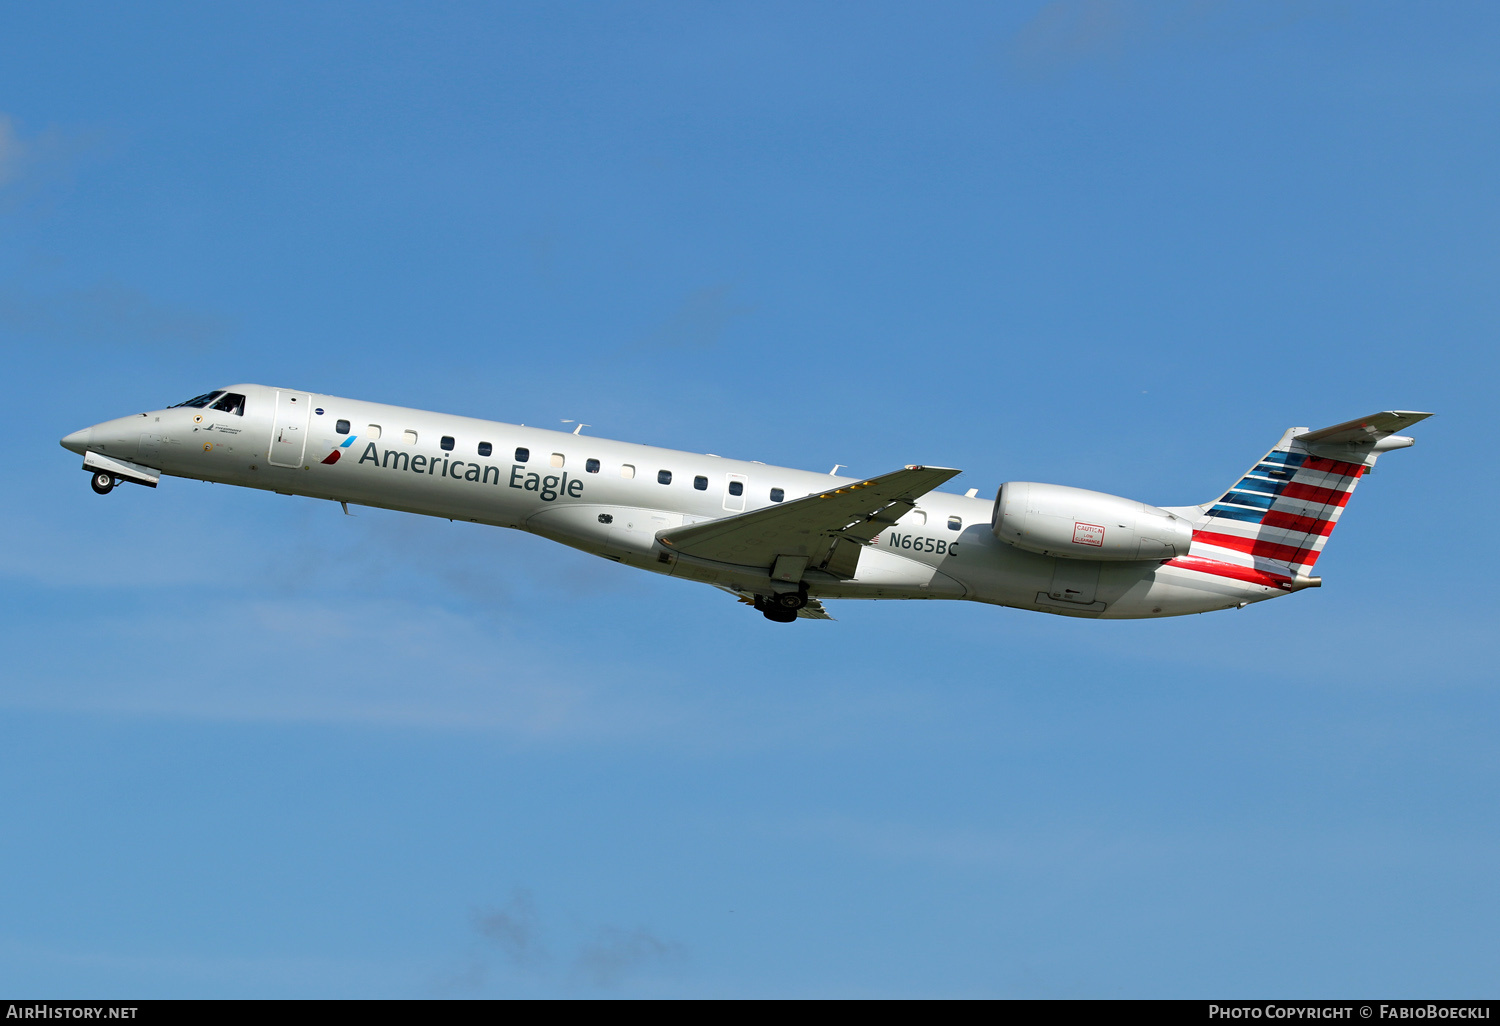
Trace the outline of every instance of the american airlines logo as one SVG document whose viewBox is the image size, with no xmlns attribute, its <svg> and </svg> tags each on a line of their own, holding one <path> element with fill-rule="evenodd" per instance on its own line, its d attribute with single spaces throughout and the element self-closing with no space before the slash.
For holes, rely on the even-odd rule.
<svg viewBox="0 0 1500 1026">
<path fill-rule="evenodd" d="M 352 445 L 357 436 L 351 434 L 347 439 L 329 453 L 320 463 L 328 465 L 337 463 L 341 457 L 342 451 Z"/>
</svg>

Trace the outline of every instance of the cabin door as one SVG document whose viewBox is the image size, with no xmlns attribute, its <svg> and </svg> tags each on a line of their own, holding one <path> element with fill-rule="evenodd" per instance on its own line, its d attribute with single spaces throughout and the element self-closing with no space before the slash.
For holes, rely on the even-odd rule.
<svg viewBox="0 0 1500 1026">
<path fill-rule="evenodd" d="M 299 467 L 303 465 L 308 424 L 310 417 L 310 395 L 278 390 L 273 424 L 267 459 L 271 465 L 286 467 Z"/>
</svg>

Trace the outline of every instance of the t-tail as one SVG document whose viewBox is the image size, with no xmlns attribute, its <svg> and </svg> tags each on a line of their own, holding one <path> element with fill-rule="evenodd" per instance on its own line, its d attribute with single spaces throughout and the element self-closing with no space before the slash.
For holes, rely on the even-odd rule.
<svg viewBox="0 0 1500 1026">
<path fill-rule="evenodd" d="M 1194 522 L 1190 553 L 1170 561 L 1172 565 L 1287 590 L 1318 586 L 1322 581 L 1311 572 L 1361 477 L 1373 467 L 1380 453 L 1410 446 L 1415 440 L 1395 433 L 1432 415 L 1420 412 L 1388 411 L 1314 431 L 1304 428 L 1289 428 L 1278 444 L 1217 501 L 1204 507 L 1202 515 Z"/>
</svg>

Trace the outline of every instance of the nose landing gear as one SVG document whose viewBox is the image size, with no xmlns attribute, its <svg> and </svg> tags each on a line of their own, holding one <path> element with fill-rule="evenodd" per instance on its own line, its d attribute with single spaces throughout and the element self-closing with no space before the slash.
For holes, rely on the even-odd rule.
<svg viewBox="0 0 1500 1026">
<path fill-rule="evenodd" d="M 91 487 L 98 494 L 102 495 L 107 494 L 114 488 L 117 481 L 110 473 L 100 471 L 93 474 L 91 478 Z"/>
</svg>

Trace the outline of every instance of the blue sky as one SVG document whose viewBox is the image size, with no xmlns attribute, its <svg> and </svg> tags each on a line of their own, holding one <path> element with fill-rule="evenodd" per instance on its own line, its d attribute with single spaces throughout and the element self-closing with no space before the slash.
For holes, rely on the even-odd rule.
<svg viewBox="0 0 1500 1026">
<path fill-rule="evenodd" d="M 1062 2 L 1001 5 L 337 5 L 35 5 L 8 10 L 0 46 L 0 384 L 12 418 L 0 569 L 6 668 L 0 688 L 0 990 L 43 996 L 1467 996 L 1492 993 L 1500 962 L 1500 798 L 1490 435 L 1500 318 L 1500 12 L 1486 4 Z M 71 430 L 236 381 L 256 381 L 528 424 L 586 420 L 592 434 L 865 475 L 917 461 L 965 468 L 956 488 L 1043 479 L 1175 505 L 1210 500 L 1291 425 L 1321 426 L 1389 407 L 1437 411 L 1360 489 L 1320 565 L 1325 587 L 1239 612 L 1155 622 L 1096 623 L 955 603 L 836 603 L 836 623 L 771 624 L 717 592 L 629 570 L 517 533 L 174 480 L 97 497 L 57 439 Z"/>
</svg>

